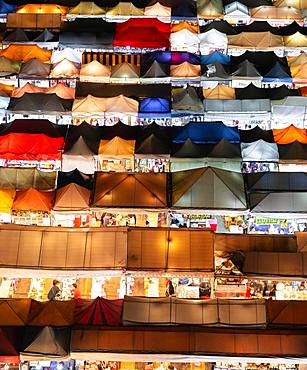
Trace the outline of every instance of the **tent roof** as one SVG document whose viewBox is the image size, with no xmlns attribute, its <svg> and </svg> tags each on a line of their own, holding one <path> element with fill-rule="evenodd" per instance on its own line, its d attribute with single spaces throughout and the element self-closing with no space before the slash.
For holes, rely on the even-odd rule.
<svg viewBox="0 0 307 370">
<path fill-rule="evenodd" d="M 8 33 L 4 38 L 3 41 L 10 42 L 26 42 L 30 41 L 30 40 L 26 33 L 23 29 L 19 29 L 20 28 L 13 30 L 14 31 Z"/>
<path fill-rule="evenodd" d="M 85 156 L 93 156 L 94 154 L 92 150 L 90 149 L 85 140 L 81 135 L 77 140 L 72 146 L 69 150 L 65 151 L 65 155 L 76 156 L 80 156 L 78 155 Z"/>
<path fill-rule="evenodd" d="M 12 93 L 12 97 L 18 98 L 22 97 L 25 93 L 34 93 L 55 94 L 59 97 L 63 99 L 74 99 L 74 88 L 70 88 L 65 86 L 64 84 L 60 83 L 50 88 L 42 88 L 37 86 L 30 83 L 26 83 L 23 87 L 19 88 L 14 88 L 14 89 Z"/>
<path fill-rule="evenodd" d="M 224 11 L 223 4 L 222 0 L 202 0 L 197 3 L 197 13 L 199 17 L 212 19 L 213 18 L 223 18 L 224 16 Z"/>
<path fill-rule="evenodd" d="M 183 1 L 175 2 L 172 6 L 172 17 L 179 18 L 196 18 L 197 15 L 196 2 L 192 0 L 187 0 Z"/>
<path fill-rule="evenodd" d="M 235 27 L 234 27 L 225 20 L 215 20 L 211 22 L 210 22 L 205 25 L 201 27 L 201 32 L 207 32 L 208 30 L 215 29 L 219 31 L 228 35 L 232 35 L 237 34 Z"/>
<path fill-rule="evenodd" d="M 241 154 L 241 149 L 239 144 L 234 144 L 223 138 L 218 142 L 219 143 L 206 145 L 206 156 L 212 158 L 225 158 L 238 159 L 242 157 Z"/>
<path fill-rule="evenodd" d="M 103 157 L 116 158 L 123 158 L 132 159 L 134 155 L 135 149 L 135 140 L 125 140 L 117 136 L 110 140 L 101 140 L 100 142 L 98 154 Z"/>
<path fill-rule="evenodd" d="M 163 68 L 162 64 L 155 60 L 154 60 L 150 66 L 147 70 L 141 77 L 144 78 L 162 78 L 167 77 L 169 76 L 168 72 L 167 74 Z"/>
<path fill-rule="evenodd" d="M 139 67 L 136 66 L 130 63 L 124 62 L 120 64 L 118 64 L 112 67 L 111 78 L 138 78 L 140 73 Z"/>
<path fill-rule="evenodd" d="M 161 4 L 158 2 L 156 2 L 156 3 L 150 6 L 146 6 L 144 10 L 144 14 L 145 16 L 156 17 L 170 17 L 171 15 L 171 7 L 165 6 Z"/>
<path fill-rule="evenodd" d="M 205 157 L 206 152 L 205 149 L 205 144 L 197 144 L 193 142 L 189 137 L 183 144 L 179 144 L 173 145 L 173 156 L 179 158 L 200 158 Z"/>
<path fill-rule="evenodd" d="M 269 6 L 263 5 L 265 6 L 261 6 L 254 8 L 250 9 L 252 19 L 270 19 L 279 20 L 284 19 L 291 20 L 297 20 L 301 21 L 303 19 L 302 14 L 300 10 L 293 7 L 283 7 Z"/>
<path fill-rule="evenodd" d="M 172 24 L 172 31 L 173 33 L 176 32 L 186 29 L 192 32 L 193 33 L 199 33 L 199 27 L 198 22 L 189 22 L 185 20 L 183 20 L 176 23 Z"/>
<path fill-rule="evenodd" d="M 170 69 L 170 73 L 172 77 L 180 77 L 191 78 L 200 76 L 201 72 L 201 66 L 199 65 L 195 65 L 188 62 L 184 62 L 178 65 L 171 65 Z"/>
<path fill-rule="evenodd" d="M 16 9 L 16 5 L 15 4 L 11 4 L 4 2 L 6 1 L 1 0 L 0 3 L 0 14 L 7 15 L 5 14 L 11 13 L 15 13 Z"/>
<path fill-rule="evenodd" d="M 50 94 L 38 93 L 32 94 L 34 93 L 26 93 L 20 98 L 11 98 L 8 110 L 19 111 L 26 111 L 49 112 L 62 112 L 71 111 L 72 101 L 71 99 L 62 99 L 58 97 L 55 93 Z"/>
<path fill-rule="evenodd" d="M 249 196 L 250 208 L 253 212 L 261 212 L 270 213 L 275 212 L 292 213 L 306 213 L 307 205 L 307 196 L 306 192 L 304 193 L 293 192 L 289 193 L 254 193 Z"/>
<path fill-rule="evenodd" d="M 301 143 L 297 141 L 295 141 L 289 144 L 279 144 L 278 146 L 279 156 L 280 160 L 307 160 L 307 154 L 306 145 Z"/>
<path fill-rule="evenodd" d="M 274 139 L 273 132 L 272 130 L 264 130 L 262 129 L 258 126 L 254 127 L 254 128 L 246 130 L 239 130 L 240 136 L 240 141 L 243 142 L 248 143 L 256 141 L 262 139 L 262 140 L 270 143 L 274 143 Z"/>
<path fill-rule="evenodd" d="M 215 86 L 217 87 L 211 88 L 204 88 L 203 90 L 203 94 L 206 99 L 235 99 L 235 89 L 229 86 L 221 84 L 219 84 Z"/>
<path fill-rule="evenodd" d="M 110 173 L 98 172 L 96 175 L 95 191 L 93 201 L 93 206 L 100 207 L 135 207 L 158 208 L 167 206 L 167 173 L 136 173 L 132 174 L 124 173 Z"/>
<path fill-rule="evenodd" d="M 112 67 L 103 65 L 96 60 L 93 61 L 87 64 L 83 64 L 81 67 L 80 74 L 80 78 L 88 77 L 92 77 L 94 79 L 95 77 L 99 78 L 100 77 L 109 77 L 111 74 L 111 68 Z"/>
<path fill-rule="evenodd" d="M 277 0 L 274 2 L 274 6 L 279 7 L 292 7 L 298 9 L 306 9 L 307 7 L 307 1 L 305 0 Z"/>
<path fill-rule="evenodd" d="M 0 168 L 0 189 L 27 189 L 31 187 L 42 190 L 50 190 L 55 188 L 56 172 L 46 172 L 31 168 Z"/>
<path fill-rule="evenodd" d="M 72 112 L 77 112 L 86 114 L 89 113 L 98 113 L 105 112 L 106 110 L 106 98 L 95 97 L 91 95 L 86 96 L 88 97 L 82 98 L 76 98 L 73 103 Z"/>
<path fill-rule="evenodd" d="M 217 61 L 215 61 L 211 64 L 206 65 L 206 71 L 203 73 L 202 78 L 216 80 L 220 80 L 224 81 L 225 80 L 229 80 L 231 76 L 229 74 L 226 70 L 224 66 L 224 65 Z"/>
<path fill-rule="evenodd" d="M 283 42 L 285 47 L 301 47 L 306 48 L 307 46 L 307 36 L 302 34 L 298 32 L 295 32 L 297 33 L 287 36 L 283 36 Z"/>
<path fill-rule="evenodd" d="M 170 152 L 170 148 L 167 141 L 165 141 L 153 134 L 151 134 L 151 135 L 144 139 L 138 146 L 136 152 L 136 154 L 157 154 L 155 155 L 164 154 L 169 154 Z"/>
<path fill-rule="evenodd" d="M 73 324 L 73 317 L 75 305 L 75 301 L 59 301 L 39 302 L 32 299 L 30 313 L 28 321 L 28 325 L 31 326 L 68 326 Z"/>
<path fill-rule="evenodd" d="M 58 39 L 58 38 L 55 34 L 51 32 L 47 29 L 45 29 L 32 41 L 39 42 L 44 42 L 53 41 L 54 39 Z"/>
<path fill-rule="evenodd" d="M 0 75 L 2 75 L 17 74 L 20 70 L 20 63 L 15 61 L 11 61 L 11 60 L 3 56 L 0 56 Z"/>
<path fill-rule="evenodd" d="M 76 169 L 72 170 L 74 171 L 66 172 L 58 172 L 57 183 L 57 189 L 58 189 L 67 185 L 71 183 L 74 183 L 80 185 L 80 186 L 89 189 L 93 188 L 92 187 L 92 176 L 87 174 L 85 174 Z"/>
<path fill-rule="evenodd" d="M 248 47 L 260 49 L 262 48 L 279 47 L 283 46 L 283 40 L 282 36 L 275 35 L 267 31 L 268 32 L 242 32 L 237 35 L 228 35 L 228 45 L 236 47 L 244 47 L 244 48 Z"/>
<path fill-rule="evenodd" d="M 185 45 L 192 46 L 197 46 L 199 43 L 199 39 L 198 34 L 191 31 L 187 29 L 183 29 L 181 30 L 170 34 L 170 41 L 172 48 L 177 47 L 183 48 L 181 47 Z"/>
<path fill-rule="evenodd" d="M 186 208 L 186 207 L 210 209 L 230 209 L 245 210 L 246 206 L 243 177 L 240 173 L 232 172 L 209 167 L 195 170 L 176 172 L 172 174 L 173 184 L 173 206 L 178 207 Z"/>
<path fill-rule="evenodd" d="M 220 32 L 220 31 L 213 29 L 210 30 L 204 33 L 199 34 L 200 46 L 201 47 L 209 47 L 215 45 L 217 49 L 218 48 L 226 48 L 228 43 L 228 39 L 226 34 Z"/>
<path fill-rule="evenodd" d="M 288 57 L 288 63 L 290 67 L 292 67 L 300 65 L 307 63 L 307 54 L 305 53 L 301 53 L 297 56 L 292 56 Z"/>
<path fill-rule="evenodd" d="M 266 172 L 262 173 L 245 174 L 245 182 L 247 191 L 251 193 L 254 192 L 287 192 L 306 191 L 307 173 L 293 172 Z"/>
<path fill-rule="evenodd" d="M 136 113 L 138 112 L 139 104 L 135 99 L 129 98 L 121 94 L 122 95 L 115 96 L 111 98 L 107 98 L 106 101 L 106 111 L 109 112 L 118 112 L 123 113 L 121 112 L 130 113 Z"/>
<path fill-rule="evenodd" d="M 77 184 L 71 183 L 61 188 L 56 191 L 55 203 L 53 209 L 53 210 L 58 211 L 76 211 L 87 210 L 89 207 L 90 196 L 90 192 L 88 189 L 84 188 Z"/>
<path fill-rule="evenodd" d="M 0 299 L 0 326 L 22 326 L 26 325 L 30 308 L 31 303 L 31 299 Z M 0 351 L 1 355 L 3 353 Z M 1 200 L 2 202 L 2 197 Z"/>
<path fill-rule="evenodd" d="M 300 129 L 294 126 L 295 125 L 291 125 L 286 128 L 282 129 L 273 129 L 273 133 L 275 142 L 278 144 L 288 144 L 292 143 L 296 141 L 301 143 L 303 144 L 307 144 L 307 129 Z"/>
<path fill-rule="evenodd" d="M 52 66 L 50 74 L 50 77 L 58 78 L 61 77 L 66 77 L 71 78 L 79 76 L 79 69 L 76 63 L 72 62 L 68 59 L 64 59 Z"/>
<path fill-rule="evenodd" d="M 166 113 L 170 111 L 170 102 L 168 99 L 160 98 L 145 98 L 140 102 L 140 106 L 139 109 L 140 113 Z"/>
<path fill-rule="evenodd" d="M 28 188 L 30 189 L 18 191 L 17 190 L 12 209 L 16 210 L 33 211 L 43 211 L 48 212 L 51 210 L 53 202 L 54 192 L 43 192 L 33 188 Z"/>
<path fill-rule="evenodd" d="M 105 14 L 105 10 L 101 7 L 94 3 L 96 2 L 93 1 L 80 1 L 80 3 L 74 7 L 69 10 L 68 14 L 71 15 L 101 15 Z"/>
<path fill-rule="evenodd" d="M 241 78 L 242 77 L 250 78 L 254 79 L 253 78 L 261 79 L 261 75 L 256 68 L 254 64 L 253 64 L 247 60 L 245 60 L 237 66 L 237 68 L 232 74 L 232 76 Z"/>
<path fill-rule="evenodd" d="M 27 77 L 48 77 L 49 75 L 51 66 L 47 63 L 43 63 L 40 59 L 34 58 L 22 64 L 20 69 L 19 76 L 20 78 Z"/>
<path fill-rule="evenodd" d="M 0 189 L 0 212 L 3 213 L 10 213 L 12 208 L 13 203 L 15 196 L 15 189 Z M 0 301 L 0 305 L 1 307 L 1 303 Z"/>
<path fill-rule="evenodd" d="M 172 90 L 173 103 L 172 108 L 175 110 L 181 111 L 184 110 L 201 113 L 203 111 L 203 107 L 202 102 L 198 95 L 196 89 L 190 86 L 185 87 Z"/>
<path fill-rule="evenodd" d="M 108 10 L 107 9 L 106 15 L 109 16 L 140 16 L 144 15 L 144 9 L 138 8 L 131 3 L 129 2 L 119 2 L 116 6 Z"/>
<path fill-rule="evenodd" d="M 263 80 L 266 81 L 273 81 L 271 82 L 279 81 L 291 83 L 292 81 L 290 70 L 289 72 L 278 62 L 277 61 L 267 74 L 263 76 Z"/>
<path fill-rule="evenodd" d="M 274 143 L 270 143 L 265 141 L 261 139 L 259 139 L 259 140 L 247 143 L 241 143 L 241 149 L 242 153 L 243 161 L 278 161 L 279 156 L 278 151 L 277 145 Z"/>
<path fill-rule="evenodd" d="M 229 64 L 230 62 L 230 56 L 224 54 L 218 51 L 214 51 L 214 52 L 207 55 L 201 55 L 201 58 L 200 63 L 204 65 L 213 64 L 214 62 L 218 62 L 221 64 Z"/>
<path fill-rule="evenodd" d="M 25 45 L 15 44 L 11 44 L 6 48 L 0 51 L 0 56 L 3 56 L 12 60 L 26 62 L 30 60 L 35 58 L 40 60 L 43 62 L 49 62 L 51 57 L 52 51 L 40 48 L 40 47 L 34 44 L 35 45 Z"/>
<path fill-rule="evenodd" d="M 19 352 L 17 348 L 15 346 L 13 339 L 10 334 L 5 328 L 1 327 L 0 330 L 0 349 L 1 357 L 3 356 L 7 357 L 10 356 L 19 357 Z M 19 334 L 19 337 L 21 333 L 18 333 L 15 329 L 14 332 Z"/>
<path fill-rule="evenodd" d="M 66 7 L 55 4 L 27 4 L 21 6 L 17 8 L 16 13 L 45 14 L 58 14 L 65 15 L 69 9 Z"/>
<path fill-rule="evenodd" d="M 23 354 L 29 355 L 44 356 L 51 356 L 57 358 L 62 358 L 68 356 L 68 351 L 65 347 L 64 343 L 66 338 L 68 337 L 68 333 L 67 329 L 57 329 L 47 326 L 39 330 L 36 336 L 30 344 L 24 349 Z M 26 337 L 29 338 L 29 336 Z"/>
<path fill-rule="evenodd" d="M 51 58 L 51 62 L 52 64 L 56 64 L 65 59 L 75 63 L 80 64 L 82 63 L 82 51 L 80 51 L 70 48 L 64 48 L 64 50 L 57 50 L 53 51 Z"/>
</svg>

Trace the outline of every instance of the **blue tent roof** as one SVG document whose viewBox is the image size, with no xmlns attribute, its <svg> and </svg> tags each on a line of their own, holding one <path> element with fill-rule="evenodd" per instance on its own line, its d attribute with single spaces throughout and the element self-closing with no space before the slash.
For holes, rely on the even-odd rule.
<svg viewBox="0 0 307 370">
<path fill-rule="evenodd" d="M 9 13 L 14 13 L 16 10 L 16 5 L 10 4 L 8 4 L 2 0 L 0 0 L 0 16 L 3 16 Z"/>
<path fill-rule="evenodd" d="M 176 144 L 184 143 L 189 139 L 196 144 L 214 144 L 219 142 L 220 140 L 225 139 L 230 143 L 239 143 L 240 139 L 239 132 L 237 127 L 229 127 L 220 122 L 205 122 L 203 123 L 191 122 L 185 126 L 181 128 L 180 132 L 173 137 L 172 142 Z"/>
<path fill-rule="evenodd" d="M 169 100 L 162 98 L 144 98 L 140 103 L 139 111 L 145 113 L 145 112 L 152 113 L 158 113 L 169 112 L 170 110 L 170 104 Z"/>
<path fill-rule="evenodd" d="M 212 64 L 216 61 L 220 63 L 221 64 L 230 64 L 230 56 L 224 54 L 217 51 L 214 51 L 213 53 L 206 55 L 201 55 L 201 64 L 203 65 Z"/>
<path fill-rule="evenodd" d="M 146 53 L 143 57 L 143 62 L 146 63 L 150 63 L 154 61 L 157 61 L 158 63 L 175 64 L 180 64 L 186 61 L 193 64 L 200 64 L 200 60 L 199 56 L 188 52 L 181 52 L 161 51 L 157 51 L 147 54 Z"/>
<path fill-rule="evenodd" d="M 263 77 L 263 82 L 283 82 L 292 83 L 292 78 L 282 65 L 278 62 L 276 62 L 269 72 L 264 76 Z"/>
</svg>

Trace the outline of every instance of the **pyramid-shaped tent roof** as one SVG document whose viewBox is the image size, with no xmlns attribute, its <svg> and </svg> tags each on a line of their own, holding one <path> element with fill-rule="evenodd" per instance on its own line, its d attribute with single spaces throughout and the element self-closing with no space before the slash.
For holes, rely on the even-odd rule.
<svg viewBox="0 0 307 370">
<path fill-rule="evenodd" d="M 156 3 L 152 5 L 146 6 L 144 10 L 144 14 L 145 16 L 156 17 L 170 17 L 171 15 L 171 7 L 165 6 L 161 4 L 158 2 L 156 2 Z"/>
<path fill-rule="evenodd" d="M 32 300 L 31 305 L 31 309 L 29 318 L 28 323 L 29 326 L 68 326 L 73 324 L 73 318 L 75 305 L 75 301 L 58 301 L 40 302 Z"/>
<path fill-rule="evenodd" d="M 50 64 L 42 62 L 40 59 L 34 58 L 22 64 L 21 69 L 19 75 L 20 78 L 33 77 L 40 77 L 45 78 L 43 77 L 48 77 L 50 73 Z"/>
<path fill-rule="evenodd" d="M 17 61 L 27 62 L 28 61 L 35 58 L 40 60 L 43 62 L 49 62 L 51 57 L 52 52 L 49 50 L 43 49 L 36 45 L 30 45 L 10 44 L 9 46 L 0 52 L 0 56 L 3 56 L 12 60 Z"/>
<path fill-rule="evenodd" d="M 53 209 L 53 210 L 58 211 L 77 211 L 88 210 L 89 208 L 90 194 L 89 190 L 78 185 L 73 183 L 71 183 L 60 189 L 56 191 L 55 203 Z"/>
<path fill-rule="evenodd" d="M 80 79 L 84 81 L 88 80 L 95 81 L 95 80 L 99 81 L 99 79 L 103 78 L 110 77 L 111 73 L 111 68 L 110 66 L 106 66 L 102 64 L 96 60 L 93 61 L 87 64 L 83 64 L 81 67 L 80 74 Z"/>
<path fill-rule="evenodd" d="M 278 148 L 276 144 L 267 142 L 261 139 L 258 140 L 253 142 L 247 143 L 241 143 L 241 147 L 242 155 L 244 161 L 278 161 L 279 157 Z"/>
<path fill-rule="evenodd" d="M 14 200 L 13 207 L 11 207 L 15 210 L 34 211 L 42 211 L 49 212 L 52 207 L 54 195 L 54 192 L 43 192 L 33 188 L 29 188 L 29 189 L 16 192 L 16 196 Z"/>
<path fill-rule="evenodd" d="M 180 88 L 175 90 L 174 89 L 172 93 L 173 99 L 173 107 L 172 105 L 173 110 L 183 111 L 202 112 L 204 108 L 202 102 L 194 88 L 190 86 L 189 86 L 185 88 Z"/>
<path fill-rule="evenodd" d="M 55 188 L 56 175 L 56 171 L 50 172 L 40 171 L 36 169 L 32 168 L 0 168 L 0 188 L 5 189 L 27 189 L 31 187 L 42 190 L 50 190 Z"/>
<path fill-rule="evenodd" d="M 37 14 L 58 14 L 65 15 L 67 12 L 67 7 L 62 6 L 55 4 L 27 4 L 21 6 L 17 8 L 16 13 Z"/>
<path fill-rule="evenodd" d="M 74 7 L 69 10 L 68 15 L 79 16 L 77 15 L 86 16 L 96 16 L 105 14 L 105 10 L 101 7 L 97 5 L 94 1 L 80 1 L 80 3 Z"/>
<path fill-rule="evenodd" d="M 199 17 L 204 18 L 212 19 L 215 18 L 223 18 L 224 15 L 223 2 L 222 0 L 202 0 L 197 3 L 197 12 Z"/>
<path fill-rule="evenodd" d="M 85 114 L 92 113 L 101 113 L 106 111 L 106 100 L 105 98 L 95 97 L 91 95 L 86 96 L 88 97 L 82 98 L 76 98 L 73 103 L 72 112 L 85 113 Z"/>
<path fill-rule="evenodd" d="M 50 77 L 58 78 L 61 77 L 66 77 L 71 78 L 79 76 L 79 69 L 77 65 L 73 62 L 67 59 L 63 59 L 52 67 L 50 74 Z"/>
<path fill-rule="evenodd" d="M 138 67 L 130 63 L 124 62 L 123 63 L 115 65 L 116 66 L 112 67 L 111 78 L 128 78 L 126 79 L 133 78 L 138 78 L 140 73 Z"/>
<path fill-rule="evenodd" d="M 243 62 L 239 64 L 237 68 L 232 74 L 233 77 L 239 78 L 256 79 L 260 79 L 262 78 L 261 75 L 256 68 L 255 65 L 247 60 L 244 60 Z"/>
<path fill-rule="evenodd" d="M 141 16 L 144 14 L 144 10 L 145 9 L 136 7 L 133 3 L 129 2 L 119 2 L 116 6 L 110 9 L 106 12 L 107 17 L 110 16 L 128 16 L 126 17 L 133 16 Z"/>
<path fill-rule="evenodd" d="M 289 125 L 287 128 L 279 129 L 273 129 L 273 133 L 275 142 L 278 144 L 289 144 L 294 142 L 297 141 L 303 144 L 307 144 L 307 129 L 302 129 L 298 128 L 293 125 Z"/>
<path fill-rule="evenodd" d="M 225 210 L 246 210 L 246 204 L 243 178 L 240 173 L 234 172 L 209 167 L 195 170 L 176 172 L 172 174 L 173 184 L 172 201 L 173 207 L 186 208 L 220 209 Z"/>
<path fill-rule="evenodd" d="M 136 113 L 138 112 L 139 104 L 135 99 L 129 98 L 121 94 L 119 95 L 111 98 L 107 98 L 106 103 L 106 111 L 109 112 L 117 112 L 124 113 L 122 112 L 129 113 Z"/>
<path fill-rule="evenodd" d="M 36 42 L 47 42 L 52 41 L 55 37 L 55 35 L 47 29 L 45 29 L 33 40 Z"/>
<path fill-rule="evenodd" d="M 178 65 L 171 65 L 170 71 L 171 77 L 190 78 L 192 78 L 199 77 L 201 73 L 201 66 L 192 64 L 186 61 Z"/>
<path fill-rule="evenodd" d="M 266 82 L 277 82 L 292 83 L 292 79 L 290 73 L 288 73 L 284 67 L 278 62 L 276 62 L 273 66 L 268 72 L 268 73 L 263 76 L 263 81 Z"/>
<path fill-rule="evenodd" d="M 161 64 L 156 60 L 154 60 L 150 67 L 148 69 L 142 76 L 142 78 L 165 78 L 169 77 L 167 73 L 165 72 L 161 66 Z"/>
<path fill-rule="evenodd" d="M 23 326 L 27 324 L 28 317 L 31 303 L 31 299 L 0 299 L 0 326 Z"/>
<path fill-rule="evenodd" d="M 203 89 L 203 93 L 205 98 L 208 99 L 235 99 L 235 89 L 229 86 L 221 84 L 219 84 L 212 88 Z"/>
<path fill-rule="evenodd" d="M 0 212 L 3 213 L 9 213 L 11 212 L 15 196 L 15 189 L 0 189 Z M 4 317 L 6 316 L 1 316 Z"/>
<path fill-rule="evenodd" d="M 167 142 L 168 141 L 165 141 L 153 134 L 151 134 L 151 135 L 144 139 L 138 146 L 136 152 L 136 154 L 144 154 L 148 155 L 153 154 L 159 155 L 168 154 L 170 153 L 170 148 Z"/>
<path fill-rule="evenodd" d="M 8 42 L 26 42 L 30 41 L 29 38 L 24 30 L 22 29 L 17 28 L 8 34 L 3 40 L 3 41 Z"/>
<path fill-rule="evenodd" d="M 135 140 L 125 140 L 117 136 L 110 140 L 102 140 L 100 141 L 99 150 L 99 156 L 101 156 L 105 158 L 124 158 L 129 159 L 133 158 L 135 150 Z"/>
</svg>

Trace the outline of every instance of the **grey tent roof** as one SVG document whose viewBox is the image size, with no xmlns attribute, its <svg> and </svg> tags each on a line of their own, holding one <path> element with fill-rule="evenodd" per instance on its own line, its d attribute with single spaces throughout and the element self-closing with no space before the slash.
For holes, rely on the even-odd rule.
<svg viewBox="0 0 307 370">
<path fill-rule="evenodd" d="M 129 63 L 125 62 L 112 67 L 111 78 L 138 78 L 139 76 L 139 68 Z"/>
<path fill-rule="evenodd" d="M 72 104 L 72 100 L 68 99 L 63 99 L 59 98 L 56 94 L 32 93 L 25 93 L 22 97 L 18 98 L 12 98 L 9 105 L 8 110 L 16 111 L 49 112 L 63 112 L 70 111 Z"/>
<path fill-rule="evenodd" d="M 176 172 L 172 174 L 173 192 L 173 206 L 181 208 L 197 208 L 210 209 L 233 210 L 246 210 L 246 204 L 243 177 L 241 173 L 228 171 L 209 167 L 200 169 Z"/>
<path fill-rule="evenodd" d="M 237 70 L 232 73 L 233 78 L 234 77 L 237 77 L 250 79 L 261 79 L 262 77 L 261 75 L 256 68 L 254 64 L 247 60 L 244 60 L 243 62 L 239 64 Z"/>
<path fill-rule="evenodd" d="M 261 139 L 258 140 L 250 143 L 241 143 L 241 147 L 242 155 L 244 161 L 278 161 L 279 157 L 279 155 L 278 148 L 276 143 L 269 143 Z"/>
<path fill-rule="evenodd" d="M 17 28 L 11 32 L 5 37 L 3 41 L 8 42 L 26 42 L 30 41 L 25 31 L 22 29 Z"/>
<path fill-rule="evenodd" d="M 250 207 L 253 212 L 260 212 L 271 213 L 275 212 L 292 213 L 307 213 L 307 192 L 303 192 L 279 193 L 254 193 L 249 196 Z"/>
<path fill-rule="evenodd" d="M 226 100 L 218 99 L 205 99 L 204 101 L 205 111 L 224 112 L 269 112 L 271 109 L 270 99 L 241 99 L 243 100 L 235 99 L 231 100 L 224 99 Z"/>
<path fill-rule="evenodd" d="M 48 77 L 50 73 L 51 64 L 44 63 L 38 59 L 32 59 L 22 64 L 21 69 L 19 75 L 22 78 L 39 76 L 40 77 Z"/>
<path fill-rule="evenodd" d="M 229 158 L 234 159 L 241 158 L 241 152 L 240 145 L 231 143 L 227 140 L 224 137 L 223 139 L 218 142 L 218 143 L 213 145 L 211 144 L 207 146 L 207 157 L 218 158 Z"/>
<path fill-rule="evenodd" d="M 225 80 L 226 80 L 230 79 L 230 75 L 226 72 L 224 66 L 220 63 L 217 61 L 214 62 L 214 63 L 206 65 L 207 69 L 203 75 L 202 74 L 202 79 Z"/>
<path fill-rule="evenodd" d="M 197 93 L 194 87 L 188 86 L 189 87 L 173 90 L 173 104 L 172 106 L 173 110 L 178 111 L 202 112 L 204 110 L 202 102 Z"/>
<path fill-rule="evenodd" d="M 201 158 L 205 156 L 205 145 L 203 144 L 197 144 L 193 143 L 191 139 L 189 137 L 184 143 L 184 144 L 175 145 L 174 150 L 174 157 L 181 158 Z"/>
<path fill-rule="evenodd" d="M 167 73 L 164 71 L 159 62 L 155 60 L 151 65 L 147 71 L 142 75 L 142 78 L 160 78 L 169 77 Z"/>
<path fill-rule="evenodd" d="M 83 137 L 81 135 L 78 139 L 68 151 L 65 151 L 65 154 L 68 155 L 77 155 L 88 156 L 86 155 L 93 156 L 94 154 L 93 152 L 86 143 Z"/>
<path fill-rule="evenodd" d="M 55 35 L 47 29 L 46 29 L 38 35 L 33 41 L 40 42 L 45 42 L 52 41 L 55 37 Z"/>
<path fill-rule="evenodd" d="M 33 341 L 33 342 L 28 345 L 23 352 L 23 354 L 30 355 L 44 356 L 51 357 L 61 358 L 67 356 L 68 354 L 59 341 L 56 337 L 54 329 L 51 327 L 44 327 L 39 333 Z"/>
</svg>

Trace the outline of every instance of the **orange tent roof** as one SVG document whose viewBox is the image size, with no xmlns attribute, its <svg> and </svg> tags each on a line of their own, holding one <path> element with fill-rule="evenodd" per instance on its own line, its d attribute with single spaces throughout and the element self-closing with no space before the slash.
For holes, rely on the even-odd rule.
<svg viewBox="0 0 307 370">
<path fill-rule="evenodd" d="M 16 13 L 38 14 L 60 14 L 64 15 L 68 12 L 68 8 L 66 7 L 55 4 L 27 4 L 17 8 Z"/>
<path fill-rule="evenodd" d="M 12 209 L 14 210 L 35 211 L 44 211 L 49 212 L 52 207 L 54 195 L 54 192 L 43 192 L 33 188 L 29 188 L 29 189 L 21 191 L 17 191 L 16 194 Z"/>
<path fill-rule="evenodd" d="M 129 159 L 133 158 L 135 150 L 135 140 L 125 140 L 117 136 L 110 140 L 100 140 L 99 151 L 98 150 L 99 156 L 106 158 L 124 158 Z"/>
<path fill-rule="evenodd" d="M 303 96 L 307 96 L 307 86 L 302 87 L 300 89 L 302 97 Z"/>
<path fill-rule="evenodd" d="M 178 65 L 171 65 L 170 69 L 170 73 L 171 77 L 189 78 L 198 77 L 200 76 L 201 72 L 201 66 L 192 64 L 186 61 Z"/>
<path fill-rule="evenodd" d="M 291 74 L 294 80 L 302 80 L 306 81 L 307 79 L 307 63 L 304 64 L 295 66 L 291 66 L 290 68 Z"/>
<path fill-rule="evenodd" d="M 59 83 L 56 85 L 50 88 L 42 88 L 32 84 L 28 83 L 26 83 L 23 87 L 19 88 L 14 88 L 12 93 L 12 97 L 18 98 L 23 96 L 26 93 L 39 93 L 52 94 L 54 93 L 59 97 L 63 99 L 74 99 L 75 95 L 75 90 L 76 89 L 67 87 L 63 84 Z"/>
<path fill-rule="evenodd" d="M 43 62 L 49 62 L 52 54 L 52 51 L 43 49 L 36 45 L 28 45 L 14 44 L 10 44 L 9 47 L 1 51 L 0 50 L 0 55 L 12 60 L 17 61 L 27 62 L 28 61 L 35 58 L 40 60 Z"/>
<path fill-rule="evenodd" d="M 273 129 L 274 141 L 278 144 L 289 144 L 294 142 L 297 141 L 303 144 L 307 144 L 307 129 L 300 129 L 292 125 L 288 127 L 283 129 Z"/>
<path fill-rule="evenodd" d="M 77 211 L 86 210 L 89 208 L 90 194 L 89 190 L 79 185 L 74 183 L 70 183 L 64 187 L 57 190 L 56 195 L 55 204 L 53 208 L 56 211 Z"/>
<path fill-rule="evenodd" d="M 8 85 L 0 83 L 0 96 L 11 96 L 14 86 L 10 85 Z"/>
<path fill-rule="evenodd" d="M 301 53 L 300 55 L 294 57 L 292 56 L 287 57 L 288 65 L 292 67 L 307 63 L 307 54 L 305 53 Z"/>
<path fill-rule="evenodd" d="M 176 32 L 180 31 L 184 29 L 186 29 L 194 33 L 199 33 L 199 26 L 197 22 L 179 21 L 181 22 L 176 23 L 172 25 L 172 32 Z"/>
<path fill-rule="evenodd" d="M 216 87 L 212 88 L 203 89 L 203 94 L 205 98 L 210 99 L 235 99 L 235 89 L 231 87 L 222 84 L 218 84 Z"/>
</svg>

